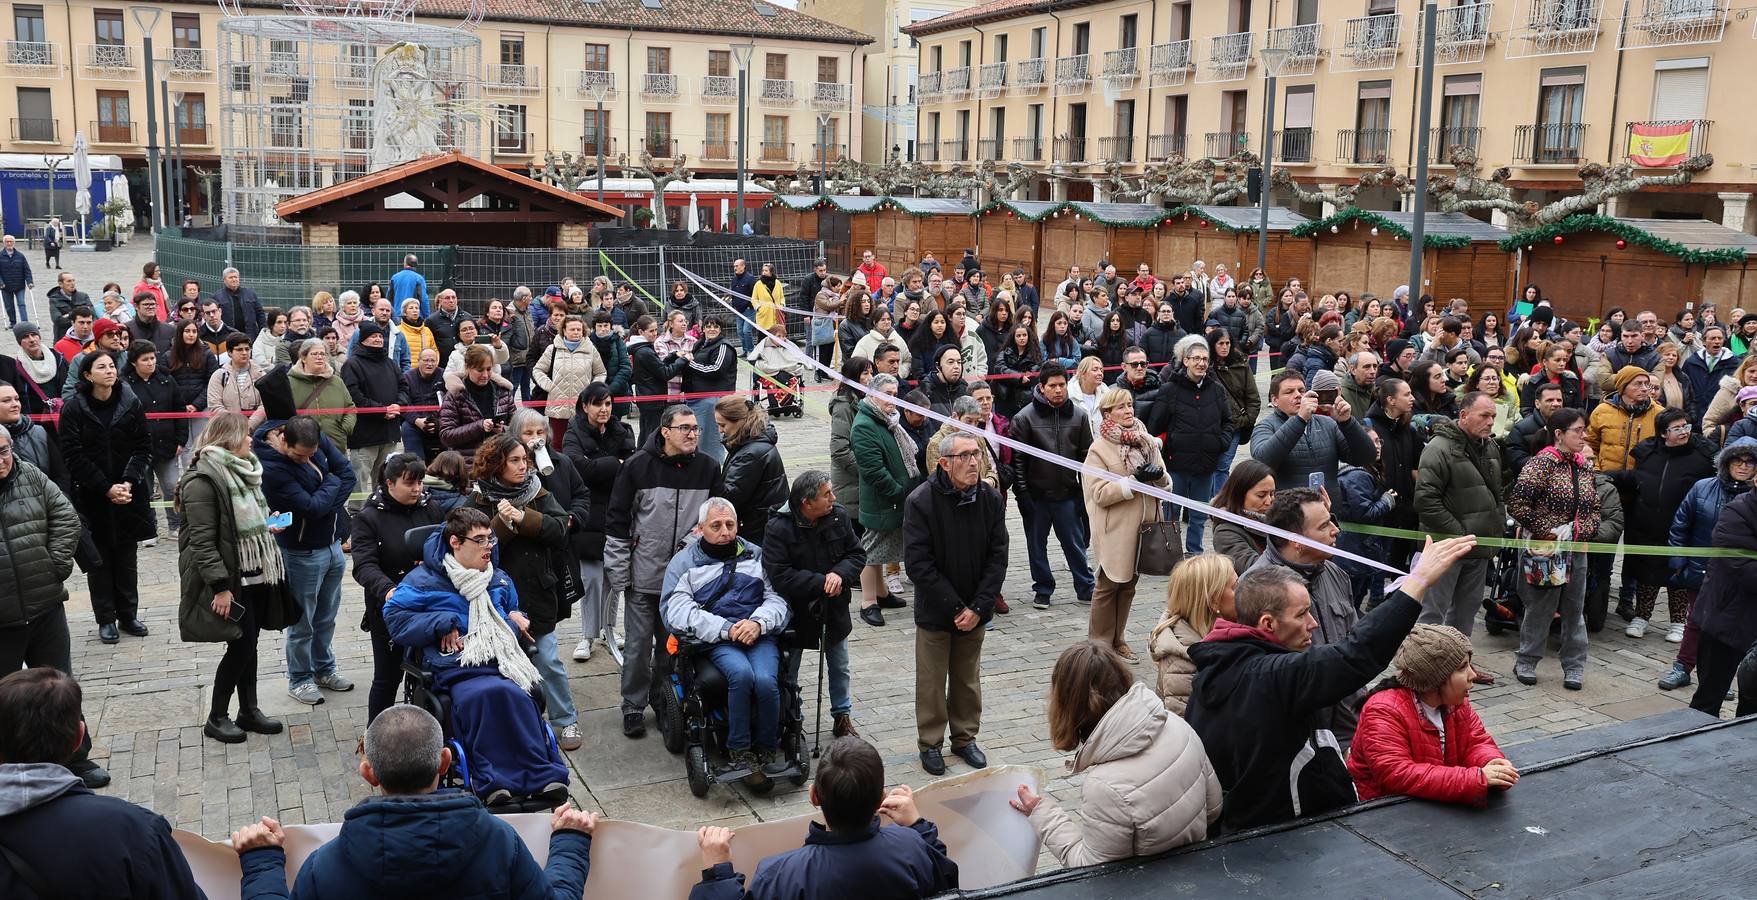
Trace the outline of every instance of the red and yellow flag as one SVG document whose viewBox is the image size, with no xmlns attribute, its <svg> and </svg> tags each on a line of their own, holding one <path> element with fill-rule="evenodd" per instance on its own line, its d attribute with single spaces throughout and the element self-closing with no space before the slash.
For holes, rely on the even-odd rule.
<svg viewBox="0 0 1757 900">
<path fill-rule="evenodd" d="M 1643 123 L 1633 123 L 1630 127 L 1627 155 L 1631 162 L 1641 167 L 1665 167 L 1677 165 L 1688 157 L 1691 132 L 1693 123 L 1686 121 L 1675 124 L 1662 125 Z"/>
</svg>

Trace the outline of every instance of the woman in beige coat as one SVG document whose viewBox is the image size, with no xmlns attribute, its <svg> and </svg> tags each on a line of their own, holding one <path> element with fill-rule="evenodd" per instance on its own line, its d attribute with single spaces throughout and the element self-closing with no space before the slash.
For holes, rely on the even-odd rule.
<svg viewBox="0 0 1757 900">
<path fill-rule="evenodd" d="M 1172 574 L 1168 585 L 1166 614 L 1152 631 L 1149 649 L 1158 671 L 1157 692 L 1167 709 L 1182 717 L 1192 689 L 1196 667 L 1189 657 L 1188 648 L 1206 637 L 1218 617 L 1234 618 L 1237 614 L 1233 598 L 1233 588 L 1237 578 L 1232 560 L 1218 553 L 1205 553 L 1182 560 Z"/>
<path fill-rule="evenodd" d="M 1138 575 L 1135 568 L 1141 525 L 1158 520 L 1160 501 L 1134 491 L 1130 485 L 1090 475 L 1082 476 L 1085 505 L 1091 525 L 1091 538 L 1096 580 L 1089 617 L 1089 638 L 1108 644 L 1130 662 L 1137 658 L 1124 639 L 1124 630 L 1133 601 Z M 1098 402 L 1099 426 L 1085 462 L 1091 466 L 1156 486 L 1170 488 L 1170 477 L 1160 464 L 1160 442 L 1135 418 L 1132 393 L 1119 387 L 1106 392 Z"/>
<path fill-rule="evenodd" d="M 565 434 L 567 424 L 576 412 L 578 397 L 590 382 L 606 380 L 607 370 L 592 341 L 587 338 L 585 320 L 577 316 L 570 316 L 565 319 L 560 332 L 533 367 L 532 376 L 537 385 L 547 392 L 551 401 L 545 411 L 559 434 Z M 558 438 L 553 445 L 560 446 L 562 441 Z"/>
<path fill-rule="evenodd" d="M 1064 866 L 1081 866 L 1160 853 L 1207 839 L 1209 826 L 1220 820 L 1222 789 L 1197 733 L 1179 717 L 1171 714 L 1145 684 L 1136 682 L 1125 661 L 1109 645 L 1088 639 L 1064 651 L 1054 667 L 1048 703 L 1051 744 L 1060 751 L 1077 751 L 1069 767 L 1071 775 L 1083 772 L 1081 826 L 1056 804 L 1021 785 L 1012 807 L 1028 816 L 1046 847 Z"/>
</svg>

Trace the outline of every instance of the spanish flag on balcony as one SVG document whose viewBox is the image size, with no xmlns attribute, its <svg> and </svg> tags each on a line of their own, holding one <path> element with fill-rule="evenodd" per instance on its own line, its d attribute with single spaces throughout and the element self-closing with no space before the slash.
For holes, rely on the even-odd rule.
<svg viewBox="0 0 1757 900">
<path fill-rule="evenodd" d="M 1671 124 L 1631 123 L 1627 156 L 1631 162 L 1640 167 L 1666 167 L 1678 165 L 1688 157 L 1693 122 L 1688 121 Z"/>
</svg>

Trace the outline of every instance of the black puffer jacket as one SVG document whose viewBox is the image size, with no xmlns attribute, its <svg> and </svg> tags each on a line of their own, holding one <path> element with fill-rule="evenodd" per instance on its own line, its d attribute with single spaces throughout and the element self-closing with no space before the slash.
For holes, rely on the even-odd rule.
<svg viewBox="0 0 1757 900">
<path fill-rule="evenodd" d="M 1002 350 L 991 369 L 991 378 L 988 382 L 995 395 L 995 406 L 1003 415 L 1012 416 L 1029 400 L 1029 392 L 1035 382 L 1035 374 L 1044 362 L 1041 354 L 1022 354 L 1016 346 L 1008 346 Z"/>
<path fill-rule="evenodd" d="M 641 397 L 656 397 L 661 399 L 652 402 L 662 405 L 669 403 L 664 399 L 668 392 L 667 384 L 671 378 L 677 377 L 688 364 L 687 360 L 680 358 L 666 365 L 651 341 L 641 335 L 629 340 L 628 349 L 632 367 L 632 377 L 631 382 L 633 395 Z"/>
<path fill-rule="evenodd" d="M 833 645 L 851 634 L 850 600 L 866 558 L 846 510 L 838 503 L 816 524 L 807 523 L 797 512 L 778 514 L 770 518 L 762 545 L 762 566 L 773 588 L 789 603 L 796 646 L 818 650 L 821 636 Z M 842 590 L 835 596 L 826 596 L 823 589 L 826 575 L 833 572 L 842 578 Z"/>
<path fill-rule="evenodd" d="M 1190 378 L 1187 370 L 1180 367 L 1168 372 L 1154 397 L 1144 422 L 1150 434 L 1167 435 L 1162 447 L 1166 468 L 1170 471 L 1201 474 L 1214 472 L 1218 466 L 1220 457 L 1236 440 L 1230 401 L 1226 391 L 1219 379 L 1209 374 L 1199 383 Z"/>
<path fill-rule="evenodd" d="M 443 367 L 437 367 L 431 376 L 423 376 L 418 368 L 410 369 L 402 373 L 397 402 L 406 407 L 437 407 L 446 391 Z M 437 430 L 439 412 L 436 408 L 423 411 L 404 411 L 403 419 L 412 424 L 418 419 L 424 418 L 435 424 L 434 432 L 423 432 L 424 457 L 430 460 L 442 450 Z"/>
<path fill-rule="evenodd" d="M 44 472 L 21 460 L 14 460 L 11 473 L 0 481 L 0 585 L 0 628 L 10 628 L 31 623 L 65 603 L 68 598 L 65 583 L 72 574 L 73 556 L 81 537 L 81 521 L 72 504 Z"/>
<path fill-rule="evenodd" d="M 1414 504 L 1415 492 L 1415 476 L 1419 466 L 1423 445 L 1421 436 L 1416 432 L 1410 419 L 1400 421 L 1390 418 L 1377 403 L 1367 411 L 1365 424 L 1379 436 L 1381 443 L 1380 472 L 1384 487 L 1396 491 L 1398 496 L 1384 524 L 1400 528 L 1413 528 L 1418 521 Z"/>
<path fill-rule="evenodd" d="M 398 403 L 404 384 L 396 363 L 391 360 L 383 347 L 370 347 L 360 343 L 343 364 L 341 374 L 354 405 L 363 409 L 387 407 Z M 347 440 L 350 448 L 364 448 L 397 442 L 400 438 L 400 422 L 377 412 L 363 412 L 356 415 L 354 429 Z"/>
<path fill-rule="evenodd" d="M 1083 411 L 1070 398 L 1056 407 L 1045 400 L 1041 386 L 1033 389 L 1031 402 L 1010 422 L 1009 437 L 1079 464 L 1085 460 L 1092 443 L 1092 430 Z M 1027 453 L 1015 452 L 1013 456 L 1014 489 L 1024 489 L 1031 498 L 1047 500 L 1075 499 L 1082 496 L 1082 487 L 1078 471 L 1054 464 Z"/>
<path fill-rule="evenodd" d="M 1155 322 L 1146 328 L 1140 340 L 1140 345 L 1147 354 L 1150 366 L 1159 366 L 1168 363 L 1174 358 L 1176 342 L 1184 333 L 1174 319 L 1170 322 Z"/>
<path fill-rule="evenodd" d="M 605 524 L 612 491 L 621 472 L 622 464 L 636 451 L 636 439 L 631 427 L 618 419 L 610 418 L 602 432 L 590 425 L 584 410 L 580 409 L 570 421 L 562 450 L 578 472 L 589 499 L 583 534 L 585 538 L 578 548 L 581 559 L 602 560 L 605 540 Z"/>
<path fill-rule="evenodd" d="M 89 521 L 100 516 L 110 522 L 111 533 L 141 541 L 156 536 L 156 525 L 147 488 L 151 476 L 152 444 L 142 403 L 124 384 L 117 385 L 108 401 L 98 402 L 82 390 L 61 411 L 59 434 L 63 456 L 72 477 L 74 495 L 70 498 Z M 121 507 L 110 502 L 106 495 L 113 485 L 126 482 L 133 487 L 133 501 Z M 113 407 L 108 418 L 100 416 L 98 407 Z"/>
<path fill-rule="evenodd" d="M 1612 479 L 1631 501 L 1624 510 L 1626 526 L 1624 535 L 1630 544 L 1663 545 L 1668 544 L 1671 524 L 1686 495 L 1698 481 L 1716 475 L 1716 446 L 1706 438 L 1693 434 L 1689 442 L 1679 447 L 1667 447 L 1660 435 L 1640 441 L 1630 454 L 1631 468 L 1612 474 Z M 1631 554 L 1624 562 L 1624 570 L 1640 584 L 1663 585 L 1671 581 L 1671 557 Z"/>
<path fill-rule="evenodd" d="M 758 544 L 763 540 L 769 519 L 775 511 L 787 503 L 788 485 L 784 463 L 777 447 L 778 437 L 773 425 L 768 425 L 762 435 L 735 447 L 728 446 L 728 454 L 721 472 L 721 487 L 716 493 L 730 500 L 737 511 L 739 525 L 737 533 L 747 541 Z"/>
<path fill-rule="evenodd" d="M 961 379 L 954 383 L 949 383 L 941 379 L 938 371 L 932 371 L 921 380 L 920 388 L 928 398 L 930 408 L 942 415 L 950 416 L 952 403 L 958 398 L 969 394 L 968 384 Z"/>
<path fill-rule="evenodd" d="M 165 371 L 155 371 L 150 379 L 141 379 L 131 365 L 123 379 L 127 386 L 140 401 L 146 414 L 183 412 L 183 406 L 178 402 L 176 382 Z M 175 458 L 178 448 L 188 445 L 189 421 L 186 417 L 170 419 L 148 419 L 147 425 L 153 459 L 158 463 Z"/>
<path fill-rule="evenodd" d="M 425 493 L 417 503 L 410 505 L 398 503 L 380 485 L 363 504 L 351 524 L 351 549 L 353 579 L 364 588 L 365 608 L 361 624 L 361 630 L 370 630 L 369 624 L 375 622 L 382 626 L 382 612 L 385 599 L 407 574 L 421 564 L 423 545 L 409 542 L 404 537 L 410 529 L 442 523 L 446 512 Z"/>
<path fill-rule="evenodd" d="M 1235 305 L 1229 309 L 1224 303 L 1209 313 L 1209 321 L 1225 328 L 1232 338 L 1233 346 L 1238 347 L 1244 347 L 1244 337 L 1248 322 L 1248 315 L 1243 307 L 1239 305 Z"/>
<path fill-rule="evenodd" d="M 170 369 L 168 364 L 164 366 L 175 384 L 177 401 L 180 409 L 193 405 L 196 410 L 207 410 L 208 386 L 212 376 L 221 367 L 218 359 L 203 347 L 201 360 L 199 364 Z M 161 360 L 169 358 L 161 355 Z"/>
</svg>

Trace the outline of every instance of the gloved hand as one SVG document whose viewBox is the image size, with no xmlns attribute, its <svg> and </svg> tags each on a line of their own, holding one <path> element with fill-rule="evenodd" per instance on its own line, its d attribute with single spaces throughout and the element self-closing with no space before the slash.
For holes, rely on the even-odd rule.
<svg viewBox="0 0 1757 900">
<path fill-rule="evenodd" d="M 1387 489 L 1381 496 L 1380 500 L 1388 505 L 1394 504 L 1399 496 L 1394 489 Z"/>
<path fill-rule="evenodd" d="M 1156 463 L 1149 462 L 1141 465 L 1134 471 L 1133 476 L 1137 481 L 1144 483 L 1155 483 L 1161 480 L 1165 474 L 1165 470 Z"/>
</svg>

